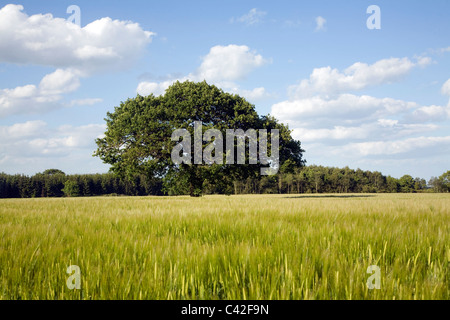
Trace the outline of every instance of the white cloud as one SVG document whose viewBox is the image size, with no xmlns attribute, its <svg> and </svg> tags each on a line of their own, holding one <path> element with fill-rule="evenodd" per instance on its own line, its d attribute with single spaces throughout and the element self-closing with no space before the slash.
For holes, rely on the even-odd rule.
<svg viewBox="0 0 450 320">
<path fill-rule="evenodd" d="M 434 61 L 429 57 L 423 56 L 425 57 L 421 57 L 417 58 L 417 65 L 421 67 L 424 67 L 432 63 Z"/>
<path fill-rule="evenodd" d="M 343 94 L 334 99 L 325 99 L 317 97 L 280 102 L 272 106 L 271 114 L 284 123 L 289 124 L 295 138 L 307 142 L 322 141 L 326 144 L 336 144 L 332 141 L 341 140 L 343 144 L 362 139 L 369 140 L 375 140 L 380 138 L 389 139 L 412 136 L 426 132 L 433 132 L 441 127 L 435 123 L 450 119 L 450 109 L 438 106 L 421 106 L 414 102 L 410 102 L 388 98 L 377 98 L 365 95 L 359 96 L 348 94 Z"/>
<path fill-rule="evenodd" d="M 75 91 L 80 86 L 79 78 L 75 71 L 69 70 L 57 69 L 55 72 L 45 75 L 41 81 L 39 85 L 39 89 L 42 95 L 56 95 Z"/>
<path fill-rule="evenodd" d="M 428 106 L 424 106 L 416 109 L 408 118 L 409 120 L 419 122 L 433 121 L 437 122 L 444 121 L 450 119 L 450 99 L 447 106 L 438 106 L 434 105 Z M 450 96 L 450 79 L 448 79 L 443 85 L 440 92 L 444 95 Z"/>
<path fill-rule="evenodd" d="M 91 105 L 99 103 L 103 101 L 103 99 L 99 98 L 87 98 L 85 99 L 77 99 L 73 100 L 70 102 L 70 106 L 81 105 Z"/>
<path fill-rule="evenodd" d="M 388 141 L 379 141 L 369 142 L 353 143 L 348 145 L 343 148 L 342 153 L 356 153 L 362 156 L 372 156 L 395 155 L 404 154 L 412 152 L 417 153 L 421 153 L 425 149 L 430 150 L 438 148 L 450 149 L 450 136 L 436 137 L 423 137 L 411 138 L 402 140 Z"/>
<path fill-rule="evenodd" d="M 0 62 L 52 66 L 58 68 L 53 72 L 44 76 L 38 85 L 30 84 L 10 89 L 0 89 L 0 117 L 4 117 L 14 114 L 27 114 L 44 112 L 64 106 L 62 95 L 77 90 L 80 85 L 80 77 L 92 75 L 97 72 L 124 68 L 135 61 L 150 41 L 154 33 L 144 30 L 136 23 L 103 18 L 90 23 L 82 28 L 62 18 L 56 18 L 49 14 L 38 14 L 30 16 L 24 13 L 21 5 L 9 4 L 0 9 Z M 72 100 L 68 105 L 90 104 L 97 103 L 99 99 Z"/>
<path fill-rule="evenodd" d="M 307 151 L 310 161 L 326 161 L 325 155 L 333 157 L 343 157 L 355 162 L 360 161 L 366 157 L 373 157 L 394 156 L 399 159 L 412 158 L 414 152 L 424 152 L 431 157 L 446 150 L 450 151 L 450 137 L 428 137 L 423 134 L 439 135 L 439 130 L 444 127 L 436 123 L 448 121 L 450 117 L 450 109 L 439 106 L 421 106 L 414 102 L 407 102 L 390 98 L 381 99 L 368 96 L 357 96 L 349 94 L 342 94 L 336 99 L 325 99 L 318 97 L 281 102 L 273 105 L 271 114 L 290 126 L 293 138 L 300 140 Z"/>
<path fill-rule="evenodd" d="M 261 11 L 256 8 L 252 8 L 248 13 L 238 18 L 231 18 L 230 21 L 231 23 L 238 22 L 243 23 L 247 25 L 255 25 L 261 22 L 266 15 L 267 13 L 263 11 Z"/>
<path fill-rule="evenodd" d="M 440 121 L 444 121 L 450 118 L 450 107 L 446 107 L 433 105 L 431 106 L 424 106 L 416 109 L 408 118 L 410 120 L 416 122 L 424 122 L 433 121 L 437 122 Z"/>
<path fill-rule="evenodd" d="M 24 123 L 17 123 L 13 125 L 9 126 L 0 126 L 0 136 L 4 142 L 16 140 L 21 138 L 32 137 L 42 133 L 42 132 L 46 127 L 47 124 L 44 121 L 38 120 L 36 121 L 28 121 Z"/>
<path fill-rule="evenodd" d="M 85 152 L 91 153 L 95 146 L 95 138 L 101 137 L 106 129 L 105 124 L 91 124 L 80 126 L 63 125 L 55 129 L 50 128 L 44 121 L 39 120 L 37 121 L 30 121 L 22 123 L 17 123 L 10 126 L 0 126 L 0 159 L 7 157 L 11 162 L 17 159 L 39 157 L 56 157 L 69 155 L 76 149 L 86 149 Z"/>
<path fill-rule="evenodd" d="M 31 84 L 10 89 L 0 89 L 0 118 L 15 114 L 26 114 L 39 113 L 62 107 L 62 94 L 75 91 L 80 86 L 79 78 L 76 71 L 70 70 L 57 69 L 57 70 L 44 76 L 38 86 Z"/>
<path fill-rule="evenodd" d="M 57 128 L 56 132 L 57 140 L 55 141 L 63 141 L 62 146 L 80 148 L 85 148 L 95 146 L 94 140 L 97 138 L 103 137 L 106 129 L 106 124 L 89 124 L 87 125 L 78 126 L 68 125 L 63 125 Z M 47 139 L 47 141 L 53 141 L 48 139 Z"/>
<path fill-rule="evenodd" d="M 75 68 L 89 74 L 101 70 L 107 70 L 124 67 L 135 61 L 149 42 L 154 33 L 143 30 L 136 22 L 113 20 L 107 17 L 95 21 L 82 28 L 62 18 L 56 18 L 49 14 L 38 14 L 30 16 L 24 13 L 21 5 L 9 4 L 0 9 L 0 62 L 53 66 L 59 68 Z"/>
<path fill-rule="evenodd" d="M 216 81 L 231 81 L 243 79 L 253 70 L 269 62 L 260 55 L 255 52 L 250 50 L 250 48 L 244 45 L 240 46 L 231 44 L 227 46 L 220 46 L 220 45 L 212 47 L 207 55 L 203 59 L 202 63 L 194 75 L 194 78 L 213 82 Z"/>
<path fill-rule="evenodd" d="M 172 80 L 169 80 L 161 82 L 150 82 L 144 81 L 139 83 L 137 89 L 137 93 L 143 96 L 147 96 L 148 95 L 153 94 L 156 96 L 162 95 L 169 86 L 178 80 L 183 80 L 181 79 L 176 79 Z"/>
<path fill-rule="evenodd" d="M 326 19 L 320 16 L 318 16 L 318 18 L 317 16 L 315 20 L 316 22 L 316 29 L 314 30 L 318 31 L 323 30 L 325 29 Z"/>
<path fill-rule="evenodd" d="M 2 170 L 6 172 L 13 173 L 19 172 L 31 175 L 49 168 L 57 168 L 61 169 L 67 173 L 85 173 L 106 172 L 108 167 L 102 163 L 99 159 L 90 156 L 96 148 L 95 139 L 103 136 L 107 126 L 103 124 L 90 124 L 78 126 L 65 125 L 54 128 L 49 127 L 45 122 L 39 120 L 13 124 L 9 126 L 0 126 L 0 162 Z M 83 166 L 79 167 L 82 162 Z"/>
<path fill-rule="evenodd" d="M 370 129 L 366 126 L 358 127 L 352 127 L 336 126 L 331 129 L 327 129 L 325 128 L 321 129 L 303 128 L 295 128 L 292 134 L 294 139 L 298 139 L 304 142 L 318 141 L 327 140 L 339 140 L 354 139 L 359 140 L 366 139 L 370 133 Z"/>
<path fill-rule="evenodd" d="M 398 125 L 399 121 L 398 120 L 390 119 L 378 119 L 377 123 L 381 126 L 384 127 L 392 127 Z"/>
<path fill-rule="evenodd" d="M 348 91 L 362 90 L 369 87 L 397 81 L 410 72 L 412 68 L 420 64 L 422 66 L 430 62 L 425 58 L 421 58 L 416 64 L 408 58 L 391 58 L 378 61 L 371 65 L 360 62 L 355 63 L 342 72 L 337 69 L 333 69 L 329 66 L 320 68 L 315 68 L 308 79 L 302 80 L 299 85 L 291 86 L 289 89 L 291 96 L 295 98 L 311 96 L 317 94 L 319 94 L 327 96 Z"/>
<path fill-rule="evenodd" d="M 294 138 L 308 144 L 313 143 L 320 142 L 326 145 L 345 145 L 357 141 L 365 140 L 366 141 L 376 141 L 380 139 L 384 141 L 395 139 L 400 139 L 414 135 L 432 132 L 436 130 L 438 126 L 431 124 L 405 124 L 393 119 L 378 119 L 380 120 L 351 126 L 340 125 L 336 125 L 329 128 L 318 128 L 306 125 L 294 128 L 292 134 Z"/>
<path fill-rule="evenodd" d="M 226 92 L 240 95 L 251 101 L 260 100 L 271 96 L 264 87 L 258 87 L 251 90 L 242 89 L 239 86 L 232 82 L 220 82 L 215 84 Z M 157 96 L 164 94 L 165 90 L 176 81 L 182 82 L 187 80 L 192 81 L 199 81 L 198 78 L 192 77 L 184 77 L 177 79 L 164 81 L 162 82 L 148 82 L 144 81 L 139 83 L 137 89 L 137 93 L 143 96 L 146 96 L 150 94 Z"/>
<path fill-rule="evenodd" d="M 271 114 L 282 121 L 288 122 L 297 118 L 303 121 L 316 119 L 320 121 L 325 118 L 334 121 L 345 119 L 349 123 L 353 120 L 359 122 L 365 119 L 374 119 L 383 116 L 405 112 L 417 106 L 415 103 L 389 98 L 385 98 L 381 99 L 365 95 L 359 96 L 348 94 L 341 94 L 335 99 L 327 99 L 317 96 L 310 98 L 300 99 L 289 101 L 284 101 L 277 103 L 272 106 Z"/>
<path fill-rule="evenodd" d="M 408 58 L 392 58 L 380 60 L 371 65 L 358 62 L 342 71 L 328 67 L 314 69 L 308 79 L 303 79 L 296 85 L 289 88 L 290 99 L 272 105 L 271 114 L 288 125 L 293 131 L 291 136 L 301 141 L 307 152 L 308 163 L 348 166 L 349 161 L 355 165 L 361 163 L 373 165 L 377 160 L 390 158 L 398 160 L 416 159 L 422 155 L 431 159 L 435 159 L 450 152 L 450 138 L 445 130 L 450 118 L 450 106 L 429 105 L 424 106 L 414 102 L 395 99 L 389 97 L 381 98 L 365 95 L 356 95 L 350 92 L 399 81 L 415 67 L 423 67 L 433 62 L 429 57 L 419 57 L 412 60 Z M 441 93 L 450 96 L 450 79 L 442 86 Z"/>
<path fill-rule="evenodd" d="M 251 101 L 259 100 L 271 96 L 264 87 L 259 87 L 251 90 L 248 90 L 237 88 L 234 93 L 238 94 L 238 95 L 242 96 Z"/>
<path fill-rule="evenodd" d="M 28 85 L 21 87 L 17 87 L 13 89 L 6 89 L 0 90 L 0 118 L 15 114 L 21 114 L 25 113 L 28 114 L 48 111 L 56 108 L 59 106 L 58 102 L 61 98 L 57 96 L 43 96 L 39 94 L 39 90 L 33 85 Z"/>
<path fill-rule="evenodd" d="M 441 89 L 441 93 L 444 95 L 446 95 L 450 96 L 450 79 L 448 79 L 443 85 Z"/>
<path fill-rule="evenodd" d="M 242 89 L 233 81 L 245 79 L 253 70 L 270 62 L 270 60 L 264 58 L 244 45 L 240 46 L 232 44 L 227 46 L 216 46 L 212 47 L 207 55 L 202 60 L 200 67 L 195 71 L 183 77 L 179 77 L 159 82 L 149 81 L 143 81 L 139 83 L 136 90 L 138 94 L 145 96 L 151 94 L 157 95 L 162 95 L 169 86 L 176 81 L 182 82 L 187 80 L 199 82 L 205 80 L 209 83 L 214 84 L 223 89 L 224 91 L 241 95 L 250 100 L 258 100 L 270 96 L 264 87 L 255 88 L 251 90 Z"/>
</svg>

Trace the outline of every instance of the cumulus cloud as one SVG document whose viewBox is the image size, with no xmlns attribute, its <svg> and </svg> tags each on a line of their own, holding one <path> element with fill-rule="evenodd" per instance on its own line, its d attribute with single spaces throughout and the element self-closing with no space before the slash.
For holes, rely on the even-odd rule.
<svg viewBox="0 0 450 320">
<path fill-rule="evenodd" d="M 240 95 L 251 101 L 258 100 L 273 96 L 263 87 L 258 87 L 251 90 L 242 89 L 236 84 L 232 82 L 216 82 L 215 84 L 222 89 L 227 92 Z M 199 78 L 189 75 L 191 76 L 160 82 L 142 82 L 138 84 L 137 91 L 138 94 L 145 96 L 152 94 L 156 96 L 162 95 L 168 87 L 177 81 L 183 82 L 187 80 L 192 81 L 200 81 Z"/>
<path fill-rule="evenodd" d="M 423 57 L 418 57 L 417 60 L 417 65 L 421 67 L 425 67 L 432 63 L 433 61 L 430 57 L 422 56 Z"/>
<path fill-rule="evenodd" d="M 244 78 L 252 71 L 256 68 L 268 63 L 268 61 L 245 45 L 240 46 L 231 44 L 227 46 L 220 46 L 220 45 L 212 47 L 207 55 L 203 59 L 202 63 L 195 74 L 195 77 L 209 81 L 220 81 L 224 80 L 229 81 L 239 80 Z"/>
<path fill-rule="evenodd" d="M 417 122 L 426 122 L 431 121 L 438 122 L 445 121 L 450 119 L 450 99 L 447 106 L 437 106 L 439 105 L 423 106 L 418 108 L 410 115 L 406 118 L 410 121 Z M 450 96 L 450 79 L 443 84 L 440 92 L 444 95 Z"/>
<path fill-rule="evenodd" d="M 56 18 L 49 14 L 38 14 L 30 16 L 23 12 L 23 5 L 9 4 L 0 9 L 0 62 L 52 66 L 58 68 L 74 68 L 89 74 L 97 71 L 127 66 L 134 61 L 142 53 L 144 48 L 151 40 L 154 33 L 142 29 L 139 24 L 128 21 L 113 20 L 108 17 L 94 21 L 82 28 L 62 18 Z"/>
<path fill-rule="evenodd" d="M 222 88 L 227 92 L 239 94 L 251 100 L 260 99 L 270 96 L 266 89 L 262 87 L 255 88 L 251 90 L 242 89 L 233 81 L 245 79 L 253 70 L 270 62 L 270 60 L 264 58 L 248 47 L 244 45 L 240 46 L 232 44 L 227 46 L 223 46 L 219 45 L 212 47 L 207 55 L 203 57 L 201 65 L 193 72 L 183 77 L 179 77 L 159 82 L 151 81 L 143 81 L 138 84 L 137 93 L 145 95 L 153 94 L 157 96 L 163 94 L 168 87 L 176 81 L 182 82 L 187 80 L 194 81 L 201 81 L 206 80 L 208 83 L 215 84 Z"/>
<path fill-rule="evenodd" d="M 44 121 L 37 120 L 35 121 L 29 121 L 22 123 L 17 123 L 10 126 L 0 126 L 0 137 L 5 138 L 1 140 L 3 144 L 19 139 L 36 136 L 42 133 L 44 129 L 45 129 L 47 125 Z"/>
<path fill-rule="evenodd" d="M 406 118 L 409 120 L 415 122 L 425 122 L 432 121 L 437 122 L 444 121 L 450 118 L 450 107 L 446 107 L 433 105 L 431 106 L 426 106 L 420 107 L 413 111 L 413 113 Z"/>
<path fill-rule="evenodd" d="M 188 78 L 185 79 L 181 78 L 179 79 L 170 80 L 159 82 L 152 82 L 144 81 L 139 83 L 137 89 L 137 93 L 143 96 L 146 96 L 152 94 L 156 96 L 158 96 L 164 94 L 165 90 L 173 83 L 177 81 L 181 81 L 188 80 Z"/>
<path fill-rule="evenodd" d="M 242 89 L 238 87 L 233 89 L 227 90 L 228 91 L 239 95 L 242 96 L 251 101 L 258 100 L 272 96 L 271 94 L 267 92 L 267 90 L 263 87 L 253 88 L 255 89 L 249 90 Z"/>
<path fill-rule="evenodd" d="M 102 164 L 100 160 L 92 157 L 86 158 L 86 154 L 91 154 L 96 148 L 95 139 L 103 136 L 107 126 L 103 124 L 90 124 L 78 126 L 64 125 L 54 128 L 50 127 L 45 121 L 38 120 L 36 121 L 29 121 L 6 126 L 0 126 L 0 165 L 5 172 L 15 173 L 18 167 L 20 167 L 20 173 L 33 174 L 52 167 L 61 169 L 67 173 L 86 173 L 105 172 L 108 170 L 107 166 Z M 80 167 L 80 163 L 83 163 L 83 167 Z"/>
<path fill-rule="evenodd" d="M 99 103 L 103 101 L 103 99 L 99 98 L 88 98 L 84 99 L 75 99 L 70 102 L 70 106 L 83 105 L 93 105 Z"/>
<path fill-rule="evenodd" d="M 450 79 L 448 79 L 443 85 L 441 89 L 441 93 L 444 95 L 446 95 L 450 96 Z"/>
<path fill-rule="evenodd" d="M 400 123 L 396 120 L 390 119 L 380 119 L 381 121 L 366 123 L 360 125 L 348 126 L 341 126 L 337 125 L 330 128 L 300 127 L 293 129 L 292 136 L 306 143 L 322 143 L 326 145 L 345 145 L 357 141 L 377 141 L 382 138 L 384 141 L 404 138 L 413 135 L 428 133 L 435 131 L 439 127 L 433 124 L 410 124 Z"/>
<path fill-rule="evenodd" d="M 411 69 L 418 65 L 423 66 L 431 61 L 422 57 L 416 62 L 411 61 L 410 58 L 392 58 L 380 60 L 371 65 L 361 62 L 357 62 L 341 72 L 337 69 L 333 69 L 329 66 L 320 68 L 315 68 L 308 79 L 304 79 L 297 85 L 291 86 L 289 90 L 292 97 L 297 98 L 319 94 L 327 96 L 344 92 L 361 90 L 370 87 L 388 83 L 396 82 L 409 73 Z"/>
<path fill-rule="evenodd" d="M 39 85 L 39 91 L 44 95 L 56 95 L 64 93 L 75 91 L 80 86 L 79 78 L 75 72 L 70 70 L 57 69 L 55 72 L 45 75 L 41 81 Z"/>
<path fill-rule="evenodd" d="M 366 139 L 369 135 L 371 130 L 368 126 L 354 127 L 334 126 L 333 128 L 311 129 L 313 128 L 298 128 L 294 129 L 292 135 L 303 142 L 311 142 L 329 140 L 337 140 L 354 139 L 361 140 Z"/>
<path fill-rule="evenodd" d="M 30 65 L 40 65 L 56 67 L 55 71 L 44 76 L 38 85 L 30 84 L 8 89 L 0 89 L 0 118 L 15 114 L 41 113 L 58 108 L 68 104 L 62 103 L 63 95 L 77 90 L 80 85 L 80 77 L 90 76 L 98 72 L 123 68 L 128 66 L 136 60 L 150 41 L 154 33 L 144 30 L 136 23 L 103 18 L 90 23 L 82 28 L 62 18 L 56 18 L 49 14 L 38 14 L 30 16 L 23 12 L 24 8 L 20 5 L 9 4 L 0 9 L 0 62 Z M 93 104 L 100 100 L 87 98 L 89 99 L 73 100 L 68 105 Z"/>
<path fill-rule="evenodd" d="M 261 22 L 266 15 L 267 13 L 263 11 L 261 11 L 256 8 L 252 8 L 248 13 L 243 15 L 243 16 L 236 18 L 231 18 L 230 21 L 231 23 L 238 22 L 243 23 L 247 25 L 255 25 Z"/>
<path fill-rule="evenodd" d="M 303 141 L 330 140 L 345 140 L 344 142 L 363 139 L 375 139 L 383 136 L 387 139 L 397 136 L 398 137 L 433 131 L 440 127 L 435 123 L 447 121 L 450 117 L 450 108 L 439 106 L 420 106 L 418 103 L 389 98 L 377 98 L 365 95 L 359 96 L 348 94 L 343 94 L 334 99 L 325 99 L 317 97 L 280 102 L 272 106 L 271 114 L 285 123 L 289 124 L 298 139 Z"/>
<path fill-rule="evenodd" d="M 389 141 L 376 141 L 370 142 L 352 143 L 345 146 L 343 152 L 355 153 L 364 156 L 372 156 L 395 155 L 411 153 L 419 154 L 423 152 L 425 154 L 430 155 L 430 151 L 434 153 L 440 152 L 439 148 L 445 148 L 445 150 L 450 150 L 450 136 L 436 137 L 433 136 L 429 137 L 422 136 L 420 137 L 410 138 L 401 140 Z"/>
<path fill-rule="evenodd" d="M 355 163 L 361 162 L 370 163 L 369 159 L 384 159 L 388 157 L 399 159 L 417 158 L 417 152 L 432 156 L 450 152 L 450 138 L 441 130 L 450 120 L 450 106 L 428 105 L 421 105 L 415 102 L 386 97 L 380 98 L 367 95 L 358 95 L 351 93 L 401 80 L 415 67 L 424 67 L 433 62 L 428 57 L 420 57 L 412 60 L 408 58 L 392 58 L 380 60 L 371 65 L 359 62 L 355 63 L 343 71 L 329 67 L 314 69 L 308 78 L 289 88 L 290 99 L 276 103 L 272 106 L 271 114 L 283 122 L 289 124 L 294 138 L 301 140 L 311 162 L 327 163 L 327 158 L 344 159 L 348 163 L 349 159 Z M 450 79 L 441 87 L 441 94 L 450 96 Z"/>
<path fill-rule="evenodd" d="M 101 137 L 106 129 L 105 124 L 91 124 L 80 126 L 63 125 L 55 129 L 49 127 L 45 121 L 38 120 L 36 121 L 29 121 L 22 123 L 18 123 L 8 126 L 0 126 L 0 160 L 10 159 L 7 161 L 13 161 L 16 159 L 39 157 L 57 157 L 70 155 L 75 149 L 88 149 L 87 152 L 91 152 L 95 147 L 95 138 Z"/>
<path fill-rule="evenodd" d="M 36 86 L 32 85 L 27 85 L 25 86 L 17 87 L 13 89 L 6 89 L 0 90 L 0 118 L 15 114 L 28 114 L 48 111 L 59 107 L 59 103 L 60 97 L 52 95 L 47 96 L 41 94 Z"/>
<path fill-rule="evenodd" d="M 413 102 L 407 102 L 390 98 L 377 98 L 365 95 L 359 96 L 351 94 L 341 94 L 335 99 L 325 99 L 319 96 L 302 99 L 282 101 L 273 105 L 271 114 L 280 120 L 288 122 L 297 118 L 303 121 L 309 121 L 316 120 L 321 121 L 325 118 L 335 121 L 345 119 L 347 123 L 358 122 L 369 119 L 376 119 L 383 116 L 401 113 L 414 108 L 418 105 Z"/>
<path fill-rule="evenodd" d="M 316 22 L 316 29 L 314 30 L 318 31 L 323 30 L 325 29 L 326 19 L 320 16 L 318 16 L 318 18 L 317 16 L 315 20 Z"/>
<path fill-rule="evenodd" d="M 45 112 L 63 106 L 62 100 L 63 98 L 62 94 L 73 92 L 78 88 L 80 84 L 77 72 L 72 70 L 57 69 L 57 70 L 44 76 L 38 86 L 31 84 L 10 89 L 0 89 L 0 118 L 15 114 L 28 114 Z"/>
</svg>

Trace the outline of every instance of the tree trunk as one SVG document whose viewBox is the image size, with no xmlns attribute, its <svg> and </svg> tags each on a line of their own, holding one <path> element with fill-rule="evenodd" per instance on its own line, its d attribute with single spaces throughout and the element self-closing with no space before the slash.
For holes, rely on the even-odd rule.
<svg viewBox="0 0 450 320">
<path fill-rule="evenodd" d="M 282 184 L 282 178 L 280 173 L 279 177 L 278 186 L 279 190 L 279 194 L 281 194 Z"/>
<path fill-rule="evenodd" d="M 192 165 L 189 169 L 189 174 L 190 178 L 189 180 L 190 188 L 189 186 L 190 196 L 193 197 L 200 197 L 202 193 L 203 181 L 203 180 L 200 173 L 196 167 Z"/>
</svg>

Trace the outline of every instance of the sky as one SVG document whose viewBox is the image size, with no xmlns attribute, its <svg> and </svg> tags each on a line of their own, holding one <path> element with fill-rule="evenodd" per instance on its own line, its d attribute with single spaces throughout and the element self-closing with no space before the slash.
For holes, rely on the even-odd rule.
<svg viewBox="0 0 450 320">
<path fill-rule="evenodd" d="M 376 0 L 316 1 L 72 1 L 42 1 L 0 2 L 0 172 L 31 175 L 53 167 L 68 173 L 106 173 L 110 167 L 92 155 L 96 148 L 95 139 L 102 136 L 106 129 L 104 117 L 122 102 L 137 95 L 160 94 L 175 80 L 207 81 L 229 92 L 241 95 L 254 105 L 260 115 L 270 114 L 290 127 L 293 137 L 301 141 L 307 164 L 377 171 L 398 178 L 406 174 L 427 179 L 450 170 L 450 21 L 450 1 L 380 1 Z"/>
</svg>

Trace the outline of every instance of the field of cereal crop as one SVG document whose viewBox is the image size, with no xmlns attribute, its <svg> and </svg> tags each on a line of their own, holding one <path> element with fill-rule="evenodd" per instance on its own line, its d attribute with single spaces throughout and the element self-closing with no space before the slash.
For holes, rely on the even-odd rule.
<svg viewBox="0 0 450 320">
<path fill-rule="evenodd" d="M 450 226 L 450 194 L 366 194 L 322 195 L 267 195 L 184 197 L 115 197 L 0 200 L 0 299 L 449 299 Z M 81 290 L 68 290 L 66 269 L 72 264 L 80 267 Z M 380 289 L 369 289 L 366 283 L 370 275 L 366 269 L 373 264 L 380 268 Z"/>
</svg>

